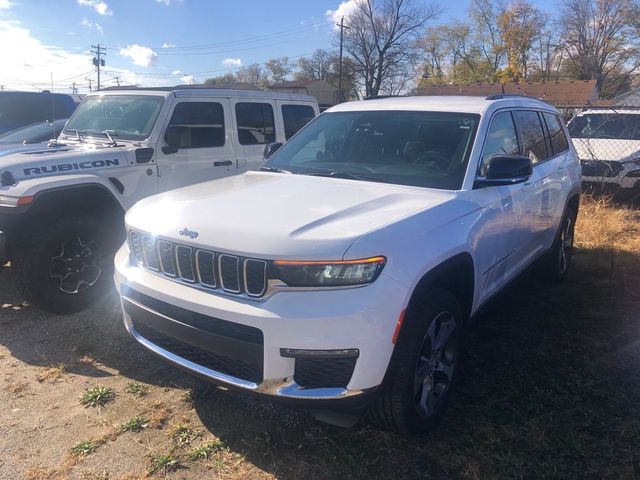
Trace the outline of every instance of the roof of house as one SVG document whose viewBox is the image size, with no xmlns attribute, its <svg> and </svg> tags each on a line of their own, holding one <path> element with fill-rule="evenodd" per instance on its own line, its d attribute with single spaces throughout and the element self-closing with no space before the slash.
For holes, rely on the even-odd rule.
<svg viewBox="0 0 640 480">
<path fill-rule="evenodd" d="M 272 85 L 271 88 L 304 88 L 314 83 L 320 82 L 327 83 L 326 81 L 317 79 L 315 80 L 296 80 L 286 81 Z"/>
<path fill-rule="evenodd" d="M 419 88 L 416 94 L 423 95 L 488 95 L 497 93 L 516 94 L 522 94 L 537 98 L 557 106 L 586 105 L 597 100 L 599 96 L 595 80 L 576 81 L 560 80 L 562 81 L 541 82 L 484 83 L 466 84 L 429 85 Z"/>
</svg>

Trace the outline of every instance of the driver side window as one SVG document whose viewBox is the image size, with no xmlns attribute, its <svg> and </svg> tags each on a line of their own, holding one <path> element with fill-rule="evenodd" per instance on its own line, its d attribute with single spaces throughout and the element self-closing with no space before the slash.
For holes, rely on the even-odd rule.
<svg viewBox="0 0 640 480">
<path fill-rule="evenodd" d="M 499 155 L 519 155 L 519 146 L 518 139 L 513 118 L 510 112 L 499 112 L 493 118 L 487 134 L 482 156 L 479 172 L 479 176 L 485 176 L 486 164 L 489 158 Z"/>
</svg>

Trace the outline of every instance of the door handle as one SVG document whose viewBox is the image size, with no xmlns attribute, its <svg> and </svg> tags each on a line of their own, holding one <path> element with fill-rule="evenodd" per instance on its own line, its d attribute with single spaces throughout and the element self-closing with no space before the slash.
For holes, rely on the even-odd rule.
<svg viewBox="0 0 640 480">
<path fill-rule="evenodd" d="M 214 161 L 213 165 L 215 166 L 213 167 L 226 166 L 231 166 L 233 162 L 229 160 L 230 161 Z"/>
</svg>

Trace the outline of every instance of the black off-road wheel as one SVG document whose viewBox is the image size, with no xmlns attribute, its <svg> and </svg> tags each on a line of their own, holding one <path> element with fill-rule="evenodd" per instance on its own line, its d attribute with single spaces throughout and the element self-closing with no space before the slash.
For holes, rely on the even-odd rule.
<svg viewBox="0 0 640 480">
<path fill-rule="evenodd" d="M 407 310 L 401 332 L 381 392 L 372 405 L 370 411 L 370 418 L 383 428 L 405 435 L 424 435 L 433 429 L 442 418 L 450 399 L 456 377 L 461 351 L 461 330 L 464 324 L 461 306 L 455 296 L 444 290 L 432 289 Z"/>
<path fill-rule="evenodd" d="M 15 263 L 18 279 L 18 284 L 28 300 L 42 309 L 56 313 L 69 314 L 84 310 L 93 304 L 112 288 L 113 281 L 113 256 L 119 245 L 119 236 L 97 218 L 89 215 L 74 216 L 37 221 L 26 232 Z"/>
<path fill-rule="evenodd" d="M 577 213 L 573 207 L 567 207 L 564 214 L 551 250 L 543 260 L 539 270 L 541 277 L 552 282 L 559 283 L 565 279 L 569 270 L 573 253 L 574 241 L 574 233 Z"/>
</svg>

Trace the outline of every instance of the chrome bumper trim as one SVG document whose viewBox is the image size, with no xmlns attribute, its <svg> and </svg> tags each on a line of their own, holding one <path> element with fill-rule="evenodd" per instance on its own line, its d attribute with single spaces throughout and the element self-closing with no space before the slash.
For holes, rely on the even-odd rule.
<svg viewBox="0 0 640 480">
<path fill-rule="evenodd" d="M 282 380 L 265 380 L 259 384 L 228 375 L 202 366 L 178 356 L 162 348 L 143 337 L 136 331 L 129 316 L 123 309 L 123 315 L 125 328 L 134 339 L 143 346 L 168 362 L 191 371 L 213 382 L 254 392 L 268 396 L 305 400 L 336 400 L 359 395 L 365 393 L 362 389 L 351 390 L 343 388 L 304 388 L 295 383 L 292 376 Z M 122 298 L 151 313 L 168 319 L 172 319 L 122 294 Z"/>
</svg>

